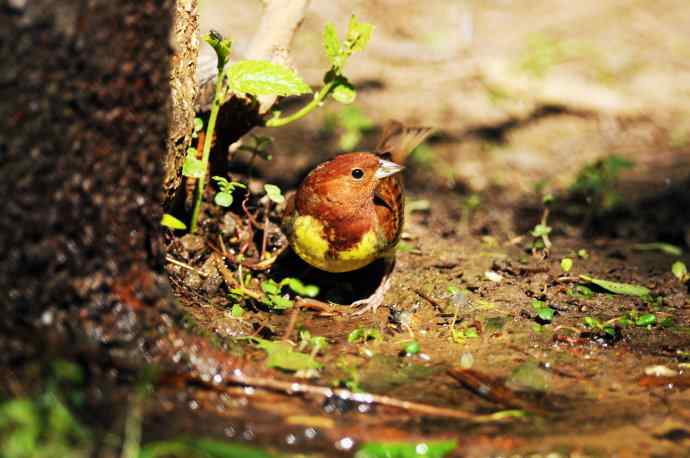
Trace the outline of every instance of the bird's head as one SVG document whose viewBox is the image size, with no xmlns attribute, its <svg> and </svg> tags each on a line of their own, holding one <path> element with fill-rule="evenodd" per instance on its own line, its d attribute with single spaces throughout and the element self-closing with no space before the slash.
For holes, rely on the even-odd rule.
<svg viewBox="0 0 690 458">
<path fill-rule="evenodd" d="M 297 191 L 296 200 L 297 208 L 301 213 L 329 215 L 333 214 L 346 215 L 361 208 L 373 199 L 376 186 L 380 181 L 401 171 L 403 166 L 384 159 L 374 154 L 368 153 L 350 153 L 340 155 L 331 160 L 319 165 L 309 173 Z"/>
</svg>

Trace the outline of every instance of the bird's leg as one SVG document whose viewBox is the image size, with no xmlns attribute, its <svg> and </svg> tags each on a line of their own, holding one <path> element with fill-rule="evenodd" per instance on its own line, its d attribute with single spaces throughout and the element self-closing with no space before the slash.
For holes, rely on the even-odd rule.
<svg viewBox="0 0 690 458">
<path fill-rule="evenodd" d="M 379 285 L 372 295 L 364 299 L 359 300 L 352 303 L 351 307 L 360 308 L 351 314 L 355 316 L 359 316 L 364 314 L 370 310 L 373 314 L 379 306 L 383 304 L 385 294 L 391 286 L 391 278 L 395 265 L 395 260 L 394 256 L 389 258 L 385 258 L 385 268 L 383 276 Z"/>
</svg>

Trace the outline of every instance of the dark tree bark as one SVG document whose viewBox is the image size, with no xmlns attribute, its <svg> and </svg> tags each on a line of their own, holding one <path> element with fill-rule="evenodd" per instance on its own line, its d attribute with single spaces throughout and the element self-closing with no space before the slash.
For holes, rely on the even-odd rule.
<svg viewBox="0 0 690 458">
<path fill-rule="evenodd" d="M 97 340 L 108 343 L 130 341 L 141 332 L 139 315 L 158 316 L 162 306 L 171 303 L 163 271 L 159 226 L 168 125 L 169 77 L 174 0 L 133 0 L 117 2 L 105 0 L 10 0 L 0 5 L 0 191 L 4 206 L 0 223 L 0 303 L 3 309 L 0 324 L 8 332 L 28 334 L 43 322 L 83 323 L 78 326 Z"/>
</svg>

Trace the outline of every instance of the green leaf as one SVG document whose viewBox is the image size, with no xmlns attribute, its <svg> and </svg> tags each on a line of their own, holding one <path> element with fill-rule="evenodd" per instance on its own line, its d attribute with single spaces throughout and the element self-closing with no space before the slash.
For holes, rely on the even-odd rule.
<svg viewBox="0 0 690 458">
<path fill-rule="evenodd" d="M 563 258 L 560 263 L 561 268 L 565 273 L 569 272 L 572 268 L 573 264 L 573 260 L 570 258 Z"/>
<path fill-rule="evenodd" d="M 600 321 L 592 317 L 587 316 L 583 318 L 583 321 L 584 325 L 590 328 L 598 328 L 602 327 L 602 325 Z"/>
<path fill-rule="evenodd" d="M 227 74 L 229 87 L 236 93 L 244 93 L 254 95 L 272 95 L 285 96 L 312 93 L 311 89 L 297 74 L 286 66 L 268 61 L 252 60 L 245 60 L 232 65 L 227 70 Z"/>
<path fill-rule="evenodd" d="M 194 124 L 193 131 L 196 135 L 197 134 L 202 130 L 204 126 L 203 121 L 201 118 L 197 117 L 194 118 Z"/>
<path fill-rule="evenodd" d="M 680 256 L 684 253 L 682 249 L 674 245 L 668 243 L 660 242 L 652 242 L 654 243 L 637 244 L 632 247 L 638 251 L 657 251 L 674 256 Z"/>
<path fill-rule="evenodd" d="M 541 224 L 537 224 L 533 229 L 531 233 L 532 237 L 541 237 L 546 236 L 550 234 L 552 230 L 552 228 L 547 225 Z"/>
<path fill-rule="evenodd" d="M 193 439 L 191 440 L 177 440 L 150 442 L 143 446 L 137 458 L 180 457 L 228 458 L 273 458 L 274 456 L 262 450 L 237 443 L 220 441 L 209 439 Z"/>
<path fill-rule="evenodd" d="M 585 299 L 589 299 L 593 297 L 595 293 L 591 289 L 586 286 L 582 285 L 575 285 L 574 287 L 567 290 L 566 294 L 573 297 Z"/>
<path fill-rule="evenodd" d="M 184 230 L 187 228 L 186 224 L 175 217 L 169 214 L 165 213 L 161 219 L 160 224 L 171 229 L 178 230 Z"/>
<path fill-rule="evenodd" d="M 689 278 L 687 267 L 684 262 L 680 261 L 675 261 L 672 266 L 672 272 L 675 277 L 682 282 L 687 282 Z"/>
<path fill-rule="evenodd" d="M 234 304 L 232 307 L 231 312 L 231 316 L 235 318 L 240 318 L 244 315 L 245 311 L 239 304 Z"/>
<path fill-rule="evenodd" d="M 355 458 L 443 458 L 457 448 L 457 444 L 455 440 L 442 440 L 438 441 L 412 442 L 368 442 L 363 444 L 355 454 Z"/>
<path fill-rule="evenodd" d="M 540 319 L 544 321 L 551 322 L 554 316 L 555 310 L 552 309 L 548 307 L 544 307 L 537 310 L 537 314 Z"/>
<path fill-rule="evenodd" d="M 340 81 L 332 91 L 331 96 L 337 101 L 343 104 L 349 104 L 353 103 L 356 97 L 356 91 L 352 85 L 347 80 L 343 78 L 341 83 Z"/>
<path fill-rule="evenodd" d="M 268 353 L 267 366 L 273 368 L 277 368 L 290 371 L 295 371 L 313 369 L 317 369 L 323 366 L 312 357 L 307 354 L 294 351 L 291 345 L 286 342 L 280 341 L 272 341 L 255 338 L 258 346 Z"/>
<path fill-rule="evenodd" d="M 341 48 L 341 44 L 336 31 L 334 24 L 330 22 L 324 27 L 323 38 L 323 44 L 330 63 L 333 67 L 339 67 L 338 57 L 340 56 Z"/>
<path fill-rule="evenodd" d="M 229 39 L 224 39 L 219 32 L 212 30 L 202 37 L 208 44 L 212 46 L 216 53 L 218 59 L 217 66 L 220 74 L 228 61 L 231 50 L 232 43 Z"/>
<path fill-rule="evenodd" d="M 371 24 L 358 21 L 355 15 L 352 15 L 349 24 L 344 46 L 344 47 L 351 52 L 362 51 L 370 39 L 375 27 Z"/>
<path fill-rule="evenodd" d="M 264 292 L 268 294 L 280 294 L 281 286 L 273 280 L 266 280 L 261 283 L 261 287 Z"/>
<path fill-rule="evenodd" d="M 648 288 L 638 285 L 615 282 L 591 277 L 586 275 L 580 275 L 580 278 L 585 281 L 596 285 L 606 290 L 615 294 L 628 295 L 640 297 L 648 296 L 651 292 Z"/>
<path fill-rule="evenodd" d="M 639 316 L 635 322 L 635 325 L 640 327 L 649 326 L 656 324 L 657 320 L 656 316 L 654 314 L 650 313 L 646 313 Z"/>
<path fill-rule="evenodd" d="M 280 295 L 270 294 L 268 296 L 270 303 L 271 308 L 278 310 L 285 310 L 291 308 L 294 304 L 292 300 L 286 297 Z"/>
<path fill-rule="evenodd" d="M 378 340 L 383 340 L 383 337 L 378 329 L 372 328 L 365 328 L 361 327 L 352 331 L 348 336 L 347 341 L 350 343 L 355 343 L 359 341 L 364 342 L 371 340 L 380 341 Z"/>
<path fill-rule="evenodd" d="M 218 192 L 214 197 L 214 203 L 217 205 L 224 207 L 228 207 L 232 205 L 233 201 L 233 197 L 231 193 L 222 191 L 223 192 Z"/>
<path fill-rule="evenodd" d="M 287 277 L 280 282 L 280 286 L 286 285 L 294 292 L 299 295 L 312 298 L 315 297 L 319 294 L 319 287 L 315 285 L 306 285 L 298 279 L 290 277 Z"/>
<path fill-rule="evenodd" d="M 285 199 L 279 187 L 275 185 L 269 184 L 265 184 L 264 189 L 269 199 L 275 203 L 279 204 L 284 203 Z"/>
<path fill-rule="evenodd" d="M 555 310 L 549 307 L 542 301 L 534 299 L 531 304 L 533 308 L 537 312 L 537 316 L 542 320 L 547 322 L 551 322 L 555 314 Z"/>
<path fill-rule="evenodd" d="M 420 352 L 420 347 L 419 343 L 415 340 L 408 342 L 404 345 L 404 351 L 409 355 L 415 355 Z"/>
<path fill-rule="evenodd" d="M 197 150 L 194 148 L 189 148 L 183 164 L 182 173 L 186 177 L 199 179 L 205 176 L 206 168 L 204 162 L 196 157 Z"/>
</svg>

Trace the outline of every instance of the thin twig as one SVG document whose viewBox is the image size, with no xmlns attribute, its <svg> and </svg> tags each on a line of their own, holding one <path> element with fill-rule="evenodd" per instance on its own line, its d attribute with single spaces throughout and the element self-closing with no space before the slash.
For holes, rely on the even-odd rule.
<svg viewBox="0 0 690 458">
<path fill-rule="evenodd" d="M 290 336 L 294 330 L 299 313 L 301 307 L 297 301 L 293 307 L 287 327 L 283 335 L 282 340 L 289 340 Z"/>
<path fill-rule="evenodd" d="M 431 416 L 461 419 L 476 422 L 500 421 L 491 415 L 476 415 L 469 412 L 403 400 L 389 396 L 369 393 L 358 393 L 343 389 L 334 389 L 324 386 L 313 385 L 290 381 L 277 380 L 273 378 L 261 377 L 244 375 L 240 370 L 235 370 L 230 374 L 225 375 L 225 380 L 231 383 L 280 391 L 289 395 L 298 394 L 308 394 L 320 396 L 327 398 L 338 397 L 343 400 L 368 404 L 375 404 L 402 409 L 408 411 Z M 217 390 L 218 387 L 209 383 L 202 383 Z"/>
<path fill-rule="evenodd" d="M 201 271 L 183 262 L 177 260 L 173 258 L 169 255 L 165 257 L 166 261 L 185 269 L 186 269 L 195 273 L 199 275 L 204 278 L 208 277 L 208 274 Z"/>
<path fill-rule="evenodd" d="M 442 304 L 436 300 L 422 292 L 422 291 L 417 289 L 413 289 L 414 292 L 427 301 L 436 309 L 440 312 L 444 312 L 444 308 Z"/>
<path fill-rule="evenodd" d="M 267 200 L 265 207 L 264 222 L 263 226 L 262 243 L 260 255 L 259 260 L 263 260 L 265 256 L 267 243 L 268 233 L 268 229 L 270 204 L 271 200 Z"/>
</svg>

